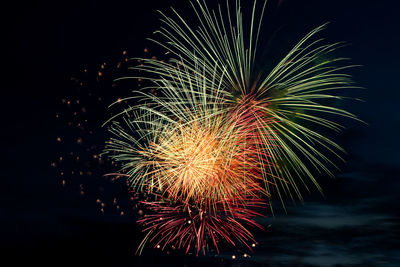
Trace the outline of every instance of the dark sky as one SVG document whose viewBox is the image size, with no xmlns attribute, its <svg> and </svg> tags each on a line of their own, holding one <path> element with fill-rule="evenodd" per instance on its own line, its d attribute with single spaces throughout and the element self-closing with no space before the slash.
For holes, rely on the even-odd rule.
<svg viewBox="0 0 400 267">
<path fill-rule="evenodd" d="M 96 255 L 107 253 L 106 262 L 117 265 L 126 263 L 143 264 L 140 260 L 128 258 L 128 251 L 132 245 L 127 237 L 135 239 L 129 223 L 111 220 L 110 224 L 102 223 L 96 218 L 92 221 L 79 220 L 78 210 L 73 219 L 60 221 L 57 216 L 67 203 L 59 198 L 66 193 L 56 189 L 57 181 L 49 162 L 58 154 L 53 140 L 61 133 L 53 116 L 58 111 L 61 97 L 68 94 L 70 76 L 84 68 L 97 65 L 106 60 L 116 57 L 126 48 L 131 56 L 140 55 L 148 44 L 146 40 L 159 25 L 156 9 L 167 10 L 171 5 L 184 12 L 189 6 L 188 1 L 154 1 L 125 1 L 63 1 L 19 3 L 15 2 L 2 7 L 2 21 L 1 42 L 3 47 L 0 109 L 2 117 L 1 141 L 0 198 L 0 218 L 2 225 L 0 232 L 1 250 L 17 261 L 21 259 L 47 261 L 55 257 L 54 266 L 67 262 L 75 264 L 85 263 L 89 266 L 103 263 Z M 300 36 L 324 22 L 331 22 L 323 35 L 330 41 L 345 41 L 350 44 L 340 55 L 352 58 L 352 63 L 363 66 L 352 71 L 355 80 L 366 89 L 355 92 L 366 103 L 349 103 L 349 108 L 370 125 L 350 123 L 347 130 L 338 138 L 349 153 L 346 171 L 354 179 L 356 173 L 381 173 L 368 188 L 370 194 L 375 195 L 374 186 L 384 188 L 375 196 L 394 195 L 399 190 L 400 148 L 398 139 L 400 128 L 400 92 L 399 88 L 400 62 L 400 8 L 397 1 L 380 1 L 342 0 L 312 1 L 283 0 L 270 2 L 268 13 L 268 29 L 279 29 L 278 35 L 292 34 L 283 43 L 290 41 L 292 36 Z M 355 183 L 365 184 L 362 177 L 351 182 L 355 192 L 348 192 L 339 186 L 331 190 L 337 199 L 343 194 L 351 200 L 365 195 L 363 186 L 354 186 Z M 398 215 L 397 204 L 392 204 L 392 213 Z M 106 237 L 102 239 L 96 235 L 103 230 Z M 174 262 L 175 258 L 169 258 L 164 255 L 163 260 Z M 131 233 L 122 238 L 122 233 Z"/>
</svg>

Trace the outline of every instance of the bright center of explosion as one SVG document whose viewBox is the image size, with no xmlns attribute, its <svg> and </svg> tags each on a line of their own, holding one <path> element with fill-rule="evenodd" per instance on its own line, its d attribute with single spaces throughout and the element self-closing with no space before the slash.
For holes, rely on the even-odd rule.
<svg viewBox="0 0 400 267">
<path fill-rule="evenodd" d="M 180 124 L 173 128 L 165 130 L 156 143 L 152 143 L 142 154 L 145 160 L 144 164 L 151 167 L 151 172 L 148 173 L 152 182 L 151 188 L 163 193 L 168 198 L 181 201 L 189 205 L 205 205 L 206 210 L 210 208 L 214 209 L 219 203 L 228 202 L 236 203 L 258 191 L 262 190 L 257 182 L 259 175 L 259 163 L 250 155 L 253 149 L 246 136 L 237 126 L 216 119 L 211 122 L 196 122 L 189 125 Z"/>
<path fill-rule="evenodd" d="M 202 126 L 196 123 L 190 126 L 180 126 L 175 129 L 167 131 L 159 140 L 158 145 L 154 144 L 152 148 L 159 153 L 153 153 L 154 161 L 154 172 L 158 174 L 160 183 L 164 190 L 173 198 L 179 197 L 185 202 L 192 200 L 199 201 L 203 198 L 211 194 L 216 193 L 216 187 L 222 183 L 225 184 L 234 182 L 226 174 L 230 171 L 235 164 L 233 147 L 225 144 L 226 143 L 223 139 L 223 132 L 218 133 L 211 128 Z"/>
</svg>

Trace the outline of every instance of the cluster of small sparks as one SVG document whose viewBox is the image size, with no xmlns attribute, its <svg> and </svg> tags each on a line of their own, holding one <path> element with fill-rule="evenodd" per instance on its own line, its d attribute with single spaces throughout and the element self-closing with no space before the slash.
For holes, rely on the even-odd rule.
<svg viewBox="0 0 400 267">
<path fill-rule="evenodd" d="M 55 115 L 57 126 L 61 133 L 55 139 L 58 156 L 51 163 L 51 167 L 55 169 L 59 184 L 68 194 L 71 201 L 84 201 L 86 206 L 93 207 L 103 216 L 135 217 L 137 214 L 142 216 L 143 212 L 136 200 L 137 196 L 129 193 L 129 183 L 119 176 L 107 176 L 103 174 L 118 166 L 115 162 L 101 155 L 102 145 L 105 139 L 107 130 L 99 127 L 105 119 L 98 114 L 110 114 L 104 103 L 118 101 L 114 95 L 110 96 L 102 93 L 112 86 L 122 96 L 123 89 L 115 85 L 114 79 L 126 73 L 128 62 L 128 50 L 122 50 L 119 55 L 103 61 L 94 66 L 86 65 L 80 71 L 73 74 L 70 78 L 67 89 L 60 97 L 60 107 Z M 134 86 L 140 87 L 140 81 L 135 81 Z M 148 55 L 148 49 L 144 48 L 144 56 Z M 120 105 L 127 104 L 120 100 Z"/>
<path fill-rule="evenodd" d="M 131 68 L 137 75 L 127 75 L 118 80 L 136 79 L 146 85 L 135 91 L 134 95 L 118 99 L 113 105 L 125 103 L 124 108 L 105 123 L 112 136 L 100 158 L 107 157 L 113 165 L 120 166 L 120 170 L 108 176 L 126 177 L 131 192 L 151 196 L 140 202 L 148 210 L 138 221 L 146 235 L 136 251 L 139 255 L 147 243 L 163 250 L 167 248 L 193 250 L 198 254 L 214 248 L 218 254 L 222 245 L 243 246 L 251 251 L 257 242 L 249 229 L 263 227 L 254 219 L 264 215 L 267 205 L 272 210 L 270 199 L 277 197 L 283 202 L 284 197 L 302 199 L 301 187 L 309 190 L 308 185 L 312 184 L 322 191 L 312 172 L 322 172 L 332 175 L 330 168 L 336 166 L 329 156 L 342 159 L 338 152 L 343 152 L 342 148 L 316 129 L 325 128 L 340 132 L 343 126 L 331 119 L 332 115 L 346 117 L 358 120 L 355 115 L 326 103 L 344 98 L 332 92 L 356 87 L 349 76 L 341 71 L 353 66 L 335 66 L 346 59 L 340 58 L 329 59 L 330 53 L 339 47 L 340 43 L 321 45 L 322 39 L 311 41 L 312 37 L 323 29 L 324 25 L 312 30 L 291 49 L 273 69 L 256 69 L 258 42 L 266 1 L 261 6 L 254 1 L 248 27 L 244 26 L 240 0 L 236 0 L 233 9 L 227 0 L 226 14 L 221 6 L 215 11 L 208 8 L 205 2 L 199 0 L 192 4 L 198 25 L 194 27 L 172 8 L 175 18 L 169 17 L 161 13 L 163 26 L 157 33 L 161 37 L 153 41 L 164 49 L 169 60 L 160 60 L 155 57 L 133 59 L 139 65 Z"/>
</svg>

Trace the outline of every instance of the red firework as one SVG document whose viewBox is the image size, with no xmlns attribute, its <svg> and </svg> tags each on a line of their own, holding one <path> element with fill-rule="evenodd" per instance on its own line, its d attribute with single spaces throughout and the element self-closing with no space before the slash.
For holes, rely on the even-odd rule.
<svg viewBox="0 0 400 267">
<path fill-rule="evenodd" d="M 247 227 L 263 229 L 261 225 L 254 221 L 254 217 L 263 215 L 257 211 L 266 207 L 266 203 L 261 199 L 247 199 L 246 204 L 235 204 L 228 212 L 221 206 L 216 212 L 210 212 L 194 206 L 189 206 L 185 204 L 170 204 L 163 200 L 159 201 L 143 202 L 152 213 L 144 215 L 137 223 L 144 226 L 143 232 L 148 232 L 136 252 L 140 254 L 144 246 L 148 242 L 153 243 L 155 248 L 159 248 L 163 250 L 170 247 L 180 249 L 185 248 L 186 254 L 193 246 L 196 251 L 197 256 L 201 250 L 205 254 L 206 249 L 213 246 L 219 254 L 219 244 L 222 242 L 228 243 L 234 246 L 243 245 L 252 251 L 251 244 L 255 244 L 255 239 Z"/>
</svg>

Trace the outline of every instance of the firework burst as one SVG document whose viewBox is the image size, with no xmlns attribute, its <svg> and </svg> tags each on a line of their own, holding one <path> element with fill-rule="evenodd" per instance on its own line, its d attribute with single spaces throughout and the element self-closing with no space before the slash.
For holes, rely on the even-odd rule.
<svg viewBox="0 0 400 267">
<path fill-rule="evenodd" d="M 157 33 L 161 36 L 160 40 L 153 40 L 167 51 L 169 62 L 156 59 L 138 59 L 142 65 L 132 68 L 139 71 L 140 75 L 126 78 L 139 78 L 148 81 L 152 84 L 123 101 L 136 100 L 136 104 L 122 111 L 110 119 L 112 138 L 105 151 L 113 160 L 121 165 L 121 173 L 127 176 L 133 190 L 154 195 L 157 200 L 144 203 L 152 213 L 139 220 L 148 232 L 138 251 L 149 241 L 163 248 L 172 244 L 178 248 L 185 247 L 187 252 L 192 246 L 199 252 L 210 244 L 218 250 L 218 243 L 223 240 L 235 245 L 234 239 L 244 244 L 255 239 L 240 221 L 258 227 L 253 218 L 259 215 L 253 208 L 263 206 L 261 199 L 268 201 L 269 197 L 277 195 L 283 201 L 283 195 L 302 199 L 300 184 L 307 189 L 309 181 L 321 190 L 312 170 L 332 175 L 330 167 L 336 167 L 332 160 L 319 148 L 340 159 L 341 147 L 317 130 L 322 127 L 336 131 L 343 127 L 328 116 L 333 115 L 357 119 L 352 113 L 327 105 L 326 100 L 343 98 L 331 92 L 355 87 L 349 76 L 341 72 L 352 66 L 340 65 L 344 58 L 328 59 L 327 55 L 339 47 L 340 43 L 321 45 L 321 40 L 313 40 L 314 36 L 323 29 L 324 25 L 312 30 L 289 51 L 274 68 L 255 71 L 258 43 L 266 1 L 260 6 L 254 2 L 248 28 L 244 27 L 240 1 L 236 1 L 233 13 L 228 1 L 225 15 L 221 7 L 216 11 L 209 10 L 205 2 L 198 1 L 192 5 L 198 21 L 197 27 L 193 27 L 173 9 L 175 19 L 161 13 L 164 25 Z M 148 93 L 149 88 L 156 90 L 156 94 Z"/>
</svg>

